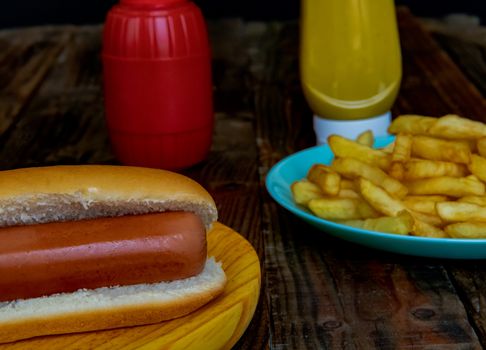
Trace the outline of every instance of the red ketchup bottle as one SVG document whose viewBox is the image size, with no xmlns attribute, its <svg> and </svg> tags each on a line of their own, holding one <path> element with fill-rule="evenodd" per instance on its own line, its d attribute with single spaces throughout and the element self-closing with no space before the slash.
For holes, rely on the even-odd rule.
<svg viewBox="0 0 486 350">
<path fill-rule="evenodd" d="M 106 118 L 111 141 L 115 154 L 123 164 L 176 170 L 188 167 L 205 159 L 210 149 L 214 121 L 212 105 L 211 58 L 205 22 L 197 6 L 188 0 L 122 0 L 108 12 L 104 28 L 102 52 Z"/>
</svg>

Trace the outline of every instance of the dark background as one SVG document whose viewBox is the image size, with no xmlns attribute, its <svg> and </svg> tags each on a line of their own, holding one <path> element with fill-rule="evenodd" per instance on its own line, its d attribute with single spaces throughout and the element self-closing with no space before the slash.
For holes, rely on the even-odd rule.
<svg viewBox="0 0 486 350">
<path fill-rule="evenodd" d="M 33 25 L 54 24 L 77 24 L 102 23 L 108 10 L 117 0 L 15 0 L 4 3 L 0 12 L 0 28 L 16 27 Z M 211 19 L 226 17 L 242 17 L 248 20 L 274 20 L 297 19 L 299 15 L 300 0 L 193 0 L 202 10 L 206 18 Z M 430 17 L 441 17 L 450 13 L 464 13 L 478 16 L 483 24 L 486 23 L 486 1 L 482 0 L 396 0 L 396 5 L 407 4 L 415 15 Z"/>
</svg>

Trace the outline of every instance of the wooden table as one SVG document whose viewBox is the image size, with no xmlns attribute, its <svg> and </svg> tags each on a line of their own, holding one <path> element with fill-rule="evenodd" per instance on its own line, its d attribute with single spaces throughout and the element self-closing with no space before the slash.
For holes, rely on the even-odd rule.
<svg viewBox="0 0 486 350">
<path fill-rule="evenodd" d="M 251 325 L 235 348 L 244 349 L 478 349 L 486 345 L 486 263 L 482 261 L 453 261 L 402 256 L 373 250 L 328 237 L 282 209 L 269 196 L 264 187 L 265 176 L 270 167 L 286 155 L 314 144 L 310 111 L 301 92 L 298 69 L 298 26 L 297 22 L 247 23 L 237 20 L 222 20 L 208 23 L 213 46 L 216 124 L 212 151 L 206 162 L 184 172 L 203 184 L 214 196 L 220 212 L 220 221 L 242 233 L 258 250 L 264 274 L 260 302 Z M 116 163 L 110 148 L 104 123 L 100 58 L 100 26 L 48 27 L 0 31 L 0 165 L 2 169 L 53 164 Z M 450 112 L 486 122 L 486 82 L 485 47 L 445 34 L 430 35 L 405 8 L 398 10 L 403 59 L 403 81 L 399 97 L 393 109 L 393 114 L 413 113 L 439 116 Z"/>
</svg>

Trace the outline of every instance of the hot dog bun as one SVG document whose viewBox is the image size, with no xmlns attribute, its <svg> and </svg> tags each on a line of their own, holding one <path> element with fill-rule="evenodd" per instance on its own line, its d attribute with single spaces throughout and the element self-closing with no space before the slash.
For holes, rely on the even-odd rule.
<svg viewBox="0 0 486 350">
<path fill-rule="evenodd" d="M 141 168 L 114 166 L 57 166 L 52 167 L 20 169 L 0 172 L 0 226 L 21 225 L 112 216 L 131 215 L 168 211 L 188 211 L 197 214 L 208 229 L 217 218 L 217 210 L 212 198 L 200 185 L 186 177 L 167 171 Z M 79 332 L 154 323 L 182 316 L 191 312 L 205 304 L 223 291 L 226 279 L 221 265 L 209 257 L 201 274 L 181 280 L 125 286 L 106 287 L 52 295 L 31 299 L 0 302 L 0 342 L 9 342 L 41 335 Z"/>
<path fill-rule="evenodd" d="M 132 167 L 88 165 L 84 166 L 60 166 L 17 169 L 0 172 L 0 227 L 13 225 L 75 220 L 100 217 L 141 214 L 145 213 L 180 210 L 193 212 L 200 216 L 207 228 L 217 219 L 217 211 L 214 201 L 204 188 L 189 178 L 172 172 L 154 169 Z"/>
</svg>

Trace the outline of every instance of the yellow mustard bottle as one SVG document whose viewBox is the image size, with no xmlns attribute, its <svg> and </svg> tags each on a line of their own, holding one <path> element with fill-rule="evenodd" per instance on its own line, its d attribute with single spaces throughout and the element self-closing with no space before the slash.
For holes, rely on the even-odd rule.
<svg viewBox="0 0 486 350">
<path fill-rule="evenodd" d="M 302 0 L 300 58 L 300 70 L 302 86 L 305 97 L 314 113 L 314 126 L 318 143 L 325 143 L 328 135 L 335 133 L 352 138 L 370 128 L 377 136 L 384 135 L 391 119 L 390 109 L 397 95 L 401 79 L 401 57 L 395 9 L 393 0 Z"/>
</svg>

